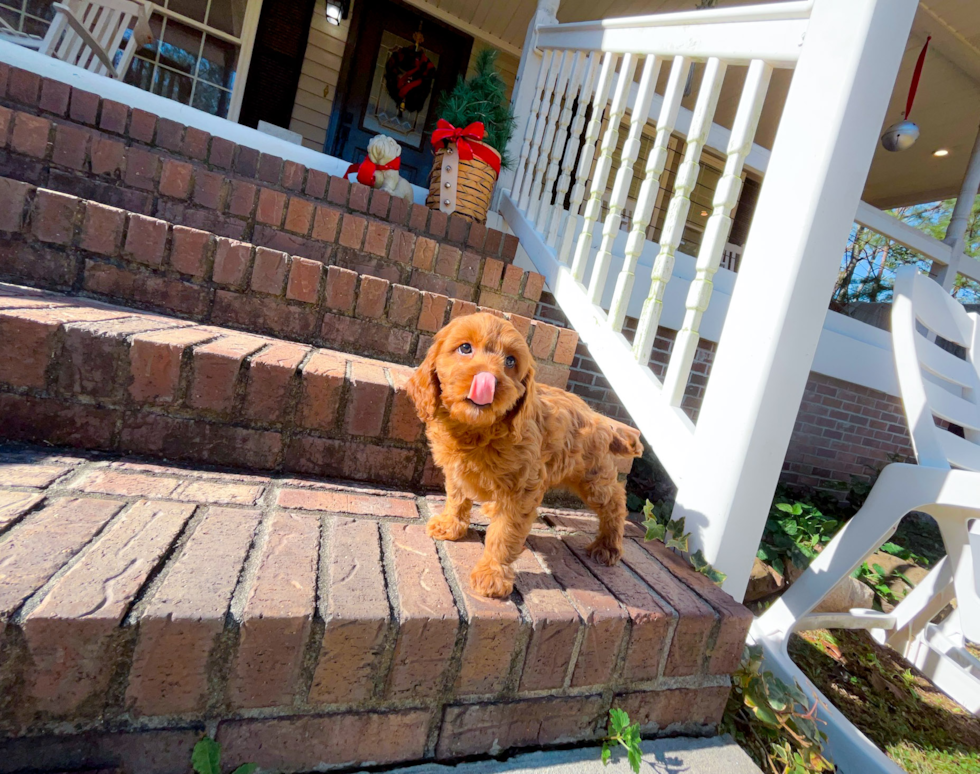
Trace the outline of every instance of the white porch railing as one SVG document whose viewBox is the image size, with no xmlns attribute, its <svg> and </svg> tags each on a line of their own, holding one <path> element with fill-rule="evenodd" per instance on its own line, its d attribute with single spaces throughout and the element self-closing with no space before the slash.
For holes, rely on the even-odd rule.
<svg viewBox="0 0 980 774">
<path fill-rule="evenodd" d="M 729 577 L 724 587 L 738 599 L 743 594 L 827 311 L 828 302 L 916 6 L 916 0 L 817 0 L 571 24 L 543 24 L 540 7 L 526 46 L 514 103 L 519 122 L 514 148 L 516 171 L 501 198 L 500 210 L 538 270 L 546 276 L 559 304 L 678 487 L 675 517 L 684 516 L 696 548 Z M 795 69 L 696 426 L 680 408 L 741 184 L 772 71 L 777 67 Z M 727 142 L 725 169 L 716 191 L 686 302 L 684 317 L 662 382 L 648 364 L 705 143 L 719 128 L 712 122 L 726 71 L 737 68 L 746 71 L 737 111 Z M 676 129 L 685 129 L 687 142 L 648 286 L 635 280 L 664 164 L 667 140 Z M 704 63 L 694 110 L 684 128 L 676 125 L 690 63 Z M 644 170 L 635 169 L 640 133 L 654 102 L 659 103 L 656 138 Z M 640 306 L 638 329 L 631 342 L 622 334 L 624 317 L 637 288 L 649 288 Z M 620 237 L 623 208 L 635 174 L 643 177 L 628 237 Z M 615 159 L 621 120 L 629 106 L 632 112 L 622 153 Z M 600 235 L 596 235 L 608 181 L 614 181 Z M 663 98 L 654 92 L 661 69 L 669 70 Z"/>
</svg>

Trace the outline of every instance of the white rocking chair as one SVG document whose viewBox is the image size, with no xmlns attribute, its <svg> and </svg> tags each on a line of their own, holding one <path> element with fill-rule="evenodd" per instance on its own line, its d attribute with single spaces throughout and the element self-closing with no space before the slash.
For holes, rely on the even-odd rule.
<svg viewBox="0 0 980 774">
<path fill-rule="evenodd" d="M 149 23 L 150 10 L 148 4 L 126 0 L 68 0 L 53 5 L 55 16 L 43 39 L 14 29 L 0 18 L 0 38 L 38 51 L 95 73 L 123 80 L 138 47 L 150 44 L 154 38 Z M 132 25 L 132 32 L 121 53 L 118 64 L 114 63 L 126 32 Z"/>
<path fill-rule="evenodd" d="M 786 648 L 791 632 L 821 628 L 869 629 L 874 638 L 903 654 L 941 690 L 973 713 L 980 716 L 980 661 L 967 650 L 966 642 L 980 643 L 980 404 L 980 315 L 967 313 L 939 284 L 906 266 L 897 273 L 892 314 L 892 336 L 901 394 L 918 464 L 892 464 L 885 467 L 863 506 L 780 599 L 752 625 L 751 638 L 763 645 L 767 666 L 784 679 L 793 679 L 822 702 L 818 716 L 827 723 L 828 750 L 841 772 L 902 771 L 836 710 L 790 659 Z M 947 554 L 890 614 L 856 609 L 844 614 L 811 614 L 812 609 L 842 580 L 893 535 L 902 517 L 913 510 L 930 514 L 939 525 Z M 963 360 L 933 342 L 937 335 L 967 351 Z M 934 417 L 964 428 L 964 438 L 936 425 Z M 939 624 L 931 621 L 954 599 L 957 608 Z"/>
</svg>

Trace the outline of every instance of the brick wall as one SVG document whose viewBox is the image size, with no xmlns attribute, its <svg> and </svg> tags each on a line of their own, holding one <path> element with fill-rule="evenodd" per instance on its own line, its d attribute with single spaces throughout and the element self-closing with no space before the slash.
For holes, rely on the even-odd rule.
<svg viewBox="0 0 980 774">
<path fill-rule="evenodd" d="M 473 277 L 476 286 L 491 296 L 496 308 L 478 307 L 475 303 L 338 267 L 182 226 L 172 226 L 165 221 L 0 177 L 0 278 L 63 291 L 75 291 L 161 313 L 413 365 L 423 357 L 434 333 L 452 318 L 482 309 L 506 316 L 524 333 L 539 363 L 541 380 L 564 388 L 576 334 L 501 308 L 532 308 L 544 278 L 493 258 L 483 261 L 483 276 Z"/>
<path fill-rule="evenodd" d="M 882 392 L 811 372 L 796 420 L 780 480 L 791 485 L 823 486 L 849 482 L 851 476 L 868 477 L 873 470 L 887 463 L 890 455 L 911 456 L 913 452 L 900 400 Z M 569 376 L 568 389 L 579 395 L 598 411 L 628 422 L 630 417 L 588 353 L 588 347 L 579 342 Z M 696 421 L 716 346 L 713 342 L 702 342 L 697 353 L 682 408 Z M 676 332 L 660 327 L 649 366 L 659 378 L 663 378 Z M 551 294 L 543 293 L 536 317 L 567 328 L 567 320 L 557 307 Z M 627 318 L 623 333 L 630 340 L 636 327 L 635 318 Z"/>
<path fill-rule="evenodd" d="M 438 212 L 303 166 L 124 105 L 0 63 L 0 175 L 163 220 L 383 278 L 398 283 L 530 317 L 537 299 L 533 282 L 524 296 L 526 274 L 511 266 L 516 251 L 517 237 Z M 479 281 L 490 262 L 498 274 L 498 288 L 482 286 Z"/>
</svg>

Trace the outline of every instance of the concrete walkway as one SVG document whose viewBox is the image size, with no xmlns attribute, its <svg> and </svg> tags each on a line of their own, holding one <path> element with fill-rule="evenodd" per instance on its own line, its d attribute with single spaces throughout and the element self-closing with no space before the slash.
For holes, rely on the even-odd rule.
<svg viewBox="0 0 980 774">
<path fill-rule="evenodd" d="M 428 764 L 389 770 L 393 774 L 513 774 L 631 774 L 623 747 L 617 748 L 623 753 L 614 752 L 610 765 L 603 767 L 600 758 L 601 747 L 591 746 L 572 749 L 529 753 L 515 756 L 503 761 L 485 760 L 455 765 Z M 729 735 L 711 738 L 692 738 L 684 737 L 643 741 L 642 748 L 644 753 L 641 774 L 761 774 L 760 770 Z"/>
</svg>

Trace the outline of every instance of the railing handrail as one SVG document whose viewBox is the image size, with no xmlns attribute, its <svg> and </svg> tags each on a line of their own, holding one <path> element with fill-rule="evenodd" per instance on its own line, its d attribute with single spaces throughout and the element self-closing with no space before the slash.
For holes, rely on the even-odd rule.
<svg viewBox="0 0 980 774">
<path fill-rule="evenodd" d="M 798 0 L 791 2 L 731 7 L 612 18 L 542 26 L 538 28 L 538 34 L 559 31 L 585 31 L 627 29 L 640 29 L 655 27 L 710 24 L 749 21 L 768 21 L 808 19 L 813 8 L 813 0 Z"/>
<path fill-rule="evenodd" d="M 799 57 L 813 4 L 811 0 L 797 2 L 628 17 L 542 26 L 537 28 L 535 46 L 540 49 L 660 56 L 664 57 L 689 56 L 694 62 L 720 57 L 730 64 L 747 64 L 754 60 L 763 60 L 772 67 L 793 67 Z M 732 34 L 732 24 L 739 24 L 738 36 Z"/>
</svg>

